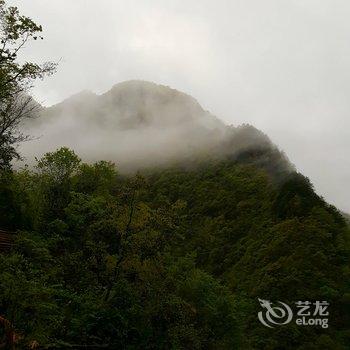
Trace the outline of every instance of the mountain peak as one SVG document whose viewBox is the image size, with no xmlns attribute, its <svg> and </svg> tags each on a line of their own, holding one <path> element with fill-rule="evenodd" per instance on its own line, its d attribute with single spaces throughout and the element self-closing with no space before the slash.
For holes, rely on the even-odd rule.
<svg viewBox="0 0 350 350">
<path fill-rule="evenodd" d="M 63 101 L 78 101 L 83 100 L 87 98 L 94 98 L 99 96 L 90 90 L 88 90 L 86 89 L 72 95 Z"/>
<path fill-rule="evenodd" d="M 228 126 L 211 114 L 203 109 L 193 97 L 170 87 L 142 80 L 130 80 L 115 85 L 108 91 L 101 95 L 97 95 L 90 91 L 86 90 L 72 96 L 59 104 L 43 110 L 42 116 L 31 134 L 35 135 L 39 131 L 46 136 L 40 139 L 41 144 L 48 143 L 51 147 L 56 148 L 67 146 L 74 149 L 81 154 L 88 160 L 105 159 L 114 161 L 121 167 L 129 169 L 154 164 L 164 164 L 169 161 L 187 159 L 194 156 L 215 154 L 219 157 L 229 155 L 235 158 L 240 153 L 242 162 L 252 162 L 259 155 L 262 164 L 269 163 L 270 154 L 268 150 L 274 148 L 267 136 L 252 127 L 233 128 Z M 263 149 L 260 153 L 255 151 L 256 147 Z M 33 142 L 33 147 L 38 148 Z"/>
<path fill-rule="evenodd" d="M 121 82 L 114 84 L 110 90 L 107 93 L 111 91 L 126 90 L 132 90 L 136 91 L 141 90 L 147 90 L 155 92 L 157 91 L 161 91 L 171 93 L 171 92 L 180 94 L 185 95 L 184 93 L 170 87 L 166 85 L 160 84 L 151 81 L 132 79 L 134 80 L 129 80 Z M 192 96 L 186 95 L 190 97 Z"/>
<path fill-rule="evenodd" d="M 165 127 L 171 125 L 177 125 L 185 123 L 192 123 L 196 120 L 202 120 L 202 122 L 210 121 L 215 124 L 221 124 L 216 118 L 205 111 L 193 97 L 170 87 L 143 80 L 129 80 L 115 85 L 108 91 L 100 96 L 100 102 L 106 115 L 110 116 L 115 115 L 115 119 L 119 120 L 122 126 L 128 128 L 136 128 L 139 126 L 154 125 L 152 126 Z"/>
<path fill-rule="evenodd" d="M 158 84 L 150 81 L 140 80 L 130 80 L 122 82 L 116 84 L 108 91 L 101 96 L 107 95 L 124 96 L 130 98 L 148 99 L 152 99 L 156 102 L 159 102 L 165 104 L 175 100 L 179 102 L 194 106 L 198 109 L 203 110 L 197 100 L 190 95 L 180 91 L 172 88 L 166 85 Z"/>
</svg>

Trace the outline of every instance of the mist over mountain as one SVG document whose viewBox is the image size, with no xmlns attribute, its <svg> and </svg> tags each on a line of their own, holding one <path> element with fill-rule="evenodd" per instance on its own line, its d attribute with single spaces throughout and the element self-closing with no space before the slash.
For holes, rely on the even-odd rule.
<svg viewBox="0 0 350 350">
<path fill-rule="evenodd" d="M 41 150 L 45 155 L 36 161 L 36 168 L 14 171 L 14 181 L 1 204 L 12 209 L 0 218 L 3 227 L 24 232 L 15 243 L 15 254 L 26 257 L 25 266 L 32 266 L 34 286 L 52 285 L 53 295 L 45 301 L 58 315 L 47 320 L 46 305 L 35 321 L 44 329 L 41 343 L 56 348 L 63 344 L 87 344 L 98 347 L 125 349 L 135 343 L 135 349 L 282 349 L 291 350 L 346 349 L 342 344 L 348 344 L 349 304 L 349 226 L 341 213 L 316 194 L 310 181 L 295 170 L 286 157 L 265 134 L 250 125 L 228 126 L 206 111 L 192 97 L 168 87 L 146 82 L 132 81 L 119 84 L 103 95 L 83 91 L 50 108 L 42 108 L 40 117 L 27 124 L 27 132 L 32 135 L 42 133 L 42 137 L 23 144 L 23 152 L 28 159 L 42 156 L 36 151 Z M 329 322 L 324 327 L 301 327 L 292 321 L 275 333 L 262 325 L 256 316 L 261 310 L 258 301 L 261 297 L 265 300 L 281 300 L 292 306 L 299 300 L 324 300 L 332 307 Z M 16 285 L 23 291 L 23 281 L 17 279 L 8 286 Z M 27 303 L 32 302 L 32 293 L 22 297 Z M 39 298 L 34 305 L 41 305 L 43 292 L 39 293 Z M 4 275 L 10 268 L 3 264 Z"/>
<path fill-rule="evenodd" d="M 0 0 L 0 349 L 16 349 L 235 350 L 350 350 L 350 218 L 346 194 L 346 178 L 350 173 L 346 157 L 348 112 L 346 62 L 348 44 L 345 6 L 307 6 L 294 2 L 291 8 L 266 2 L 187 2 L 138 1 L 134 2 L 100 1 L 94 6 L 86 6 L 86 1 L 41 1 L 27 1 L 28 16 L 22 13 L 17 1 Z M 186 92 L 144 80 L 129 80 L 112 85 L 135 76 L 163 82 Z M 59 73 L 44 85 L 36 82 L 55 73 Z M 284 148 L 297 165 L 298 171 L 280 148 Z M 224 117 L 228 125 L 202 106 Z M 336 198 L 339 209 L 327 201 Z"/>
<path fill-rule="evenodd" d="M 101 95 L 97 95 L 89 91 L 83 91 L 54 106 L 42 109 L 39 118 L 30 121 L 24 128 L 34 139 L 23 144 L 21 150 L 27 163 L 31 164 L 35 157 L 40 157 L 44 152 L 52 151 L 62 146 L 72 147 L 86 161 L 90 162 L 103 159 L 115 162 L 121 171 L 137 170 L 144 167 L 166 164 L 179 161 L 186 161 L 190 162 L 199 157 L 239 157 L 242 161 L 252 160 L 264 163 L 271 161 L 270 157 L 275 158 L 274 167 L 280 167 L 279 171 L 288 171 L 290 164 L 271 142 L 266 135 L 251 126 L 245 125 L 238 127 L 228 126 L 207 111 L 192 97 L 169 87 L 144 81 L 128 81 L 113 86 L 111 90 Z"/>
<path fill-rule="evenodd" d="M 24 131 L 33 136 L 43 136 L 23 144 L 22 151 L 29 163 L 37 157 L 36 168 L 13 173 L 15 181 L 3 202 L 14 214 L 0 217 L 4 227 L 23 230 L 15 249 L 25 255 L 29 244 L 47 253 L 42 257 L 28 256 L 28 260 L 45 279 L 60 286 L 59 295 L 73 295 L 80 311 L 79 317 L 70 322 L 71 336 L 60 332 L 65 327 L 46 322 L 46 315 L 40 321 L 53 344 L 102 344 L 112 344 L 114 348 L 127 348 L 124 344 L 143 344 L 139 348 L 162 348 L 187 349 L 189 344 L 197 344 L 193 349 L 275 349 L 275 343 L 282 349 L 345 349 L 342 345 L 348 343 L 344 330 L 348 321 L 348 294 L 349 218 L 316 194 L 309 179 L 297 172 L 284 154 L 265 134 L 250 125 L 232 126 L 226 125 L 204 109 L 190 96 L 165 86 L 142 81 L 129 81 L 116 85 L 103 95 L 83 91 L 50 108 L 42 108 L 38 119 L 29 120 Z M 257 302 L 261 297 L 284 301 L 293 306 L 296 300 L 326 300 L 333 308 L 330 328 L 301 328 L 292 322 L 271 336 L 270 329 L 261 325 L 256 317 L 260 309 Z M 49 300 L 61 318 L 66 306 L 60 307 L 56 295 Z M 85 329 L 86 337 L 81 340 L 81 331 L 87 324 L 100 325 Z M 110 333 L 110 323 L 105 320 L 111 320 L 120 334 Z M 330 332 L 326 338 L 319 335 L 321 331 Z M 128 305 L 139 312 L 134 317 Z M 54 268 L 47 269 L 47 259 Z"/>
</svg>

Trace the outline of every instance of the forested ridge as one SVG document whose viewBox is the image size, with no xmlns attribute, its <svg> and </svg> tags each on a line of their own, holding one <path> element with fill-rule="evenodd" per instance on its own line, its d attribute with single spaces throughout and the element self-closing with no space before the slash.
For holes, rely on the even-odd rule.
<svg viewBox="0 0 350 350">
<path fill-rule="evenodd" d="M 198 161 L 190 166 L 178 164 L 168 168 L 152 169 L 133 175 L 120 175 L 114 163 L 102 161 L 90 165 L 83 163 L 73 151 L 63 148 L 42 157 L 33 171 L 26 169 L 2 173 L 1 206 L 7 214 L 0 219 L 2 227 L 18 231 L 12 252 L 1 255 L 0 297 L 1 314 L 11 321 L 24 345 L 34 340 L 42 346 L 59 347 L 89 346 L 128 349 L 344 349 L 349 342 L 348 324 L 349 310 L 348 260 L 349 230 L 341 214 L 315 194 L 309 181 L 302 175 L 292 171 L 278 182 L 262 167 L 253 162 L 230 159 Z M 259 309 L 258 298 L 294 303 L 298 300 L 328 300 L 330 304 L 330 328 L 302 327 L 291 324 L 273 330 L 260 325 L 256 316 Z"/>
</svg>

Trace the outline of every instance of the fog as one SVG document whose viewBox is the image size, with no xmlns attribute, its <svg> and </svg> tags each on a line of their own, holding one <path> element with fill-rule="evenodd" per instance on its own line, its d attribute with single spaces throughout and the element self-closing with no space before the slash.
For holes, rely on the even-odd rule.
<svg viewBox="0 0 350 350">
<path fill-rule="evenodd" d="M 204 108 L 229 124 L 250 123 L 262 130 L 282 149 L 301 172 L 310 177 L 318 193 L 343 210 L 350 211 L 348 180 L 350 176 L 350 167 L 348 159 L 350 120 L 348 116 L 350 83 L 349 2 L 345 0 L 279 0 L 185 1 L 135 0 L 131 1 L 107 0 L 94 1 L 90 0 L 33 0 L 29 1 L 9 1 L 43 25 L 45 40 L 27 48 L 25 54 L 28 59 L 39 61 L 50 59 L 59 61 L 59 69 L 56 75 L 36 85 L 34 95 L 39 102 L 47 106 L 57 103 L 77 92 L 88 89 L 100 94 L 108 90 L 116 83 L 131 79 L 143 79 L 170 86 L 194 96 Z M 100 147 L 90 138 L 84 138 L 83 129 L 79 142 L 82 150 Z M 62 123 L 73 123 L 77 121 L 62 119 Z"/>
<path fill-rule="evenodd" d="M 226 138 L 229 132 L 223 123 L 209 113 L 203 110 L 196 100 L 189 96 L 171 88 L 144 81 L 128 81 L 114 86 L 111 90 L 104 94 L 100 95 L 87 91 L 74 95 L 60 103 L 49 108 L 43 108 L 38 114 L 38 118 L 28 120 L 24 128 L 24 133 L 32 136 L 32 140 L 21 144 L 20 153 L 24 158 L 23 162 L 31 166 L 35 165 L 35 158 L 40 157 L 45 153 L 64 146 L 71 147 L 85 162 L 91 162 L 103 159 L 115 162 L 120 172 L 126 172 L 139 170 L 145 167 L 167 165 L 179 161 L 192 160 L 201 156 L 207 156 L 220 153 L 218 149 Z M 234 148 L 243 147 L 243 141 Z"/>
</svg>

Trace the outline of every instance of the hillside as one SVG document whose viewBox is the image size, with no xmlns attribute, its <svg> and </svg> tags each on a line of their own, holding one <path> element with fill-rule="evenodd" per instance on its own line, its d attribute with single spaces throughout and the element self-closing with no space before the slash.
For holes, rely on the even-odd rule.
<svg viewBox="0 0 350 350">
<path fill-rule="evenodd" d="M 46 154 L 35 162 L 35 167 L 2 174 L 0 205 L 0 228 L 18 232 L 11 251 L 0 255 L 0 303 L 2 315 L 11 320 L 23 346 L 34 341 L 46 348 L 80 348 L 84 347 L 124 349 L 191 349 L 291 350 L 346 349 L 350 342 L 349 229 L 341 213 L 316 194 L 310 181 L 295 170 L 286 157 L 263 133 L 251 126 L 226 126 L 200 107 L 192 97 L 166 87 L 144 82 L 128 82 L 117 85 L 104 95 L 83 92 L 43 111 L 34 126 L 46 134 L 36 145 Z M 327 325 L 298 325 L 295 321 L 297 301 L 329 302 Z M 257 315 L 262 309 L 260 300 L 286 303 L 295 311 L 294 318 L 285 324 L 271 323 L 271 328 L 260 323 Z M 77 152 L 66 147 L 46 152 L 64 145 L 77 148 Z"/>
</svg>

